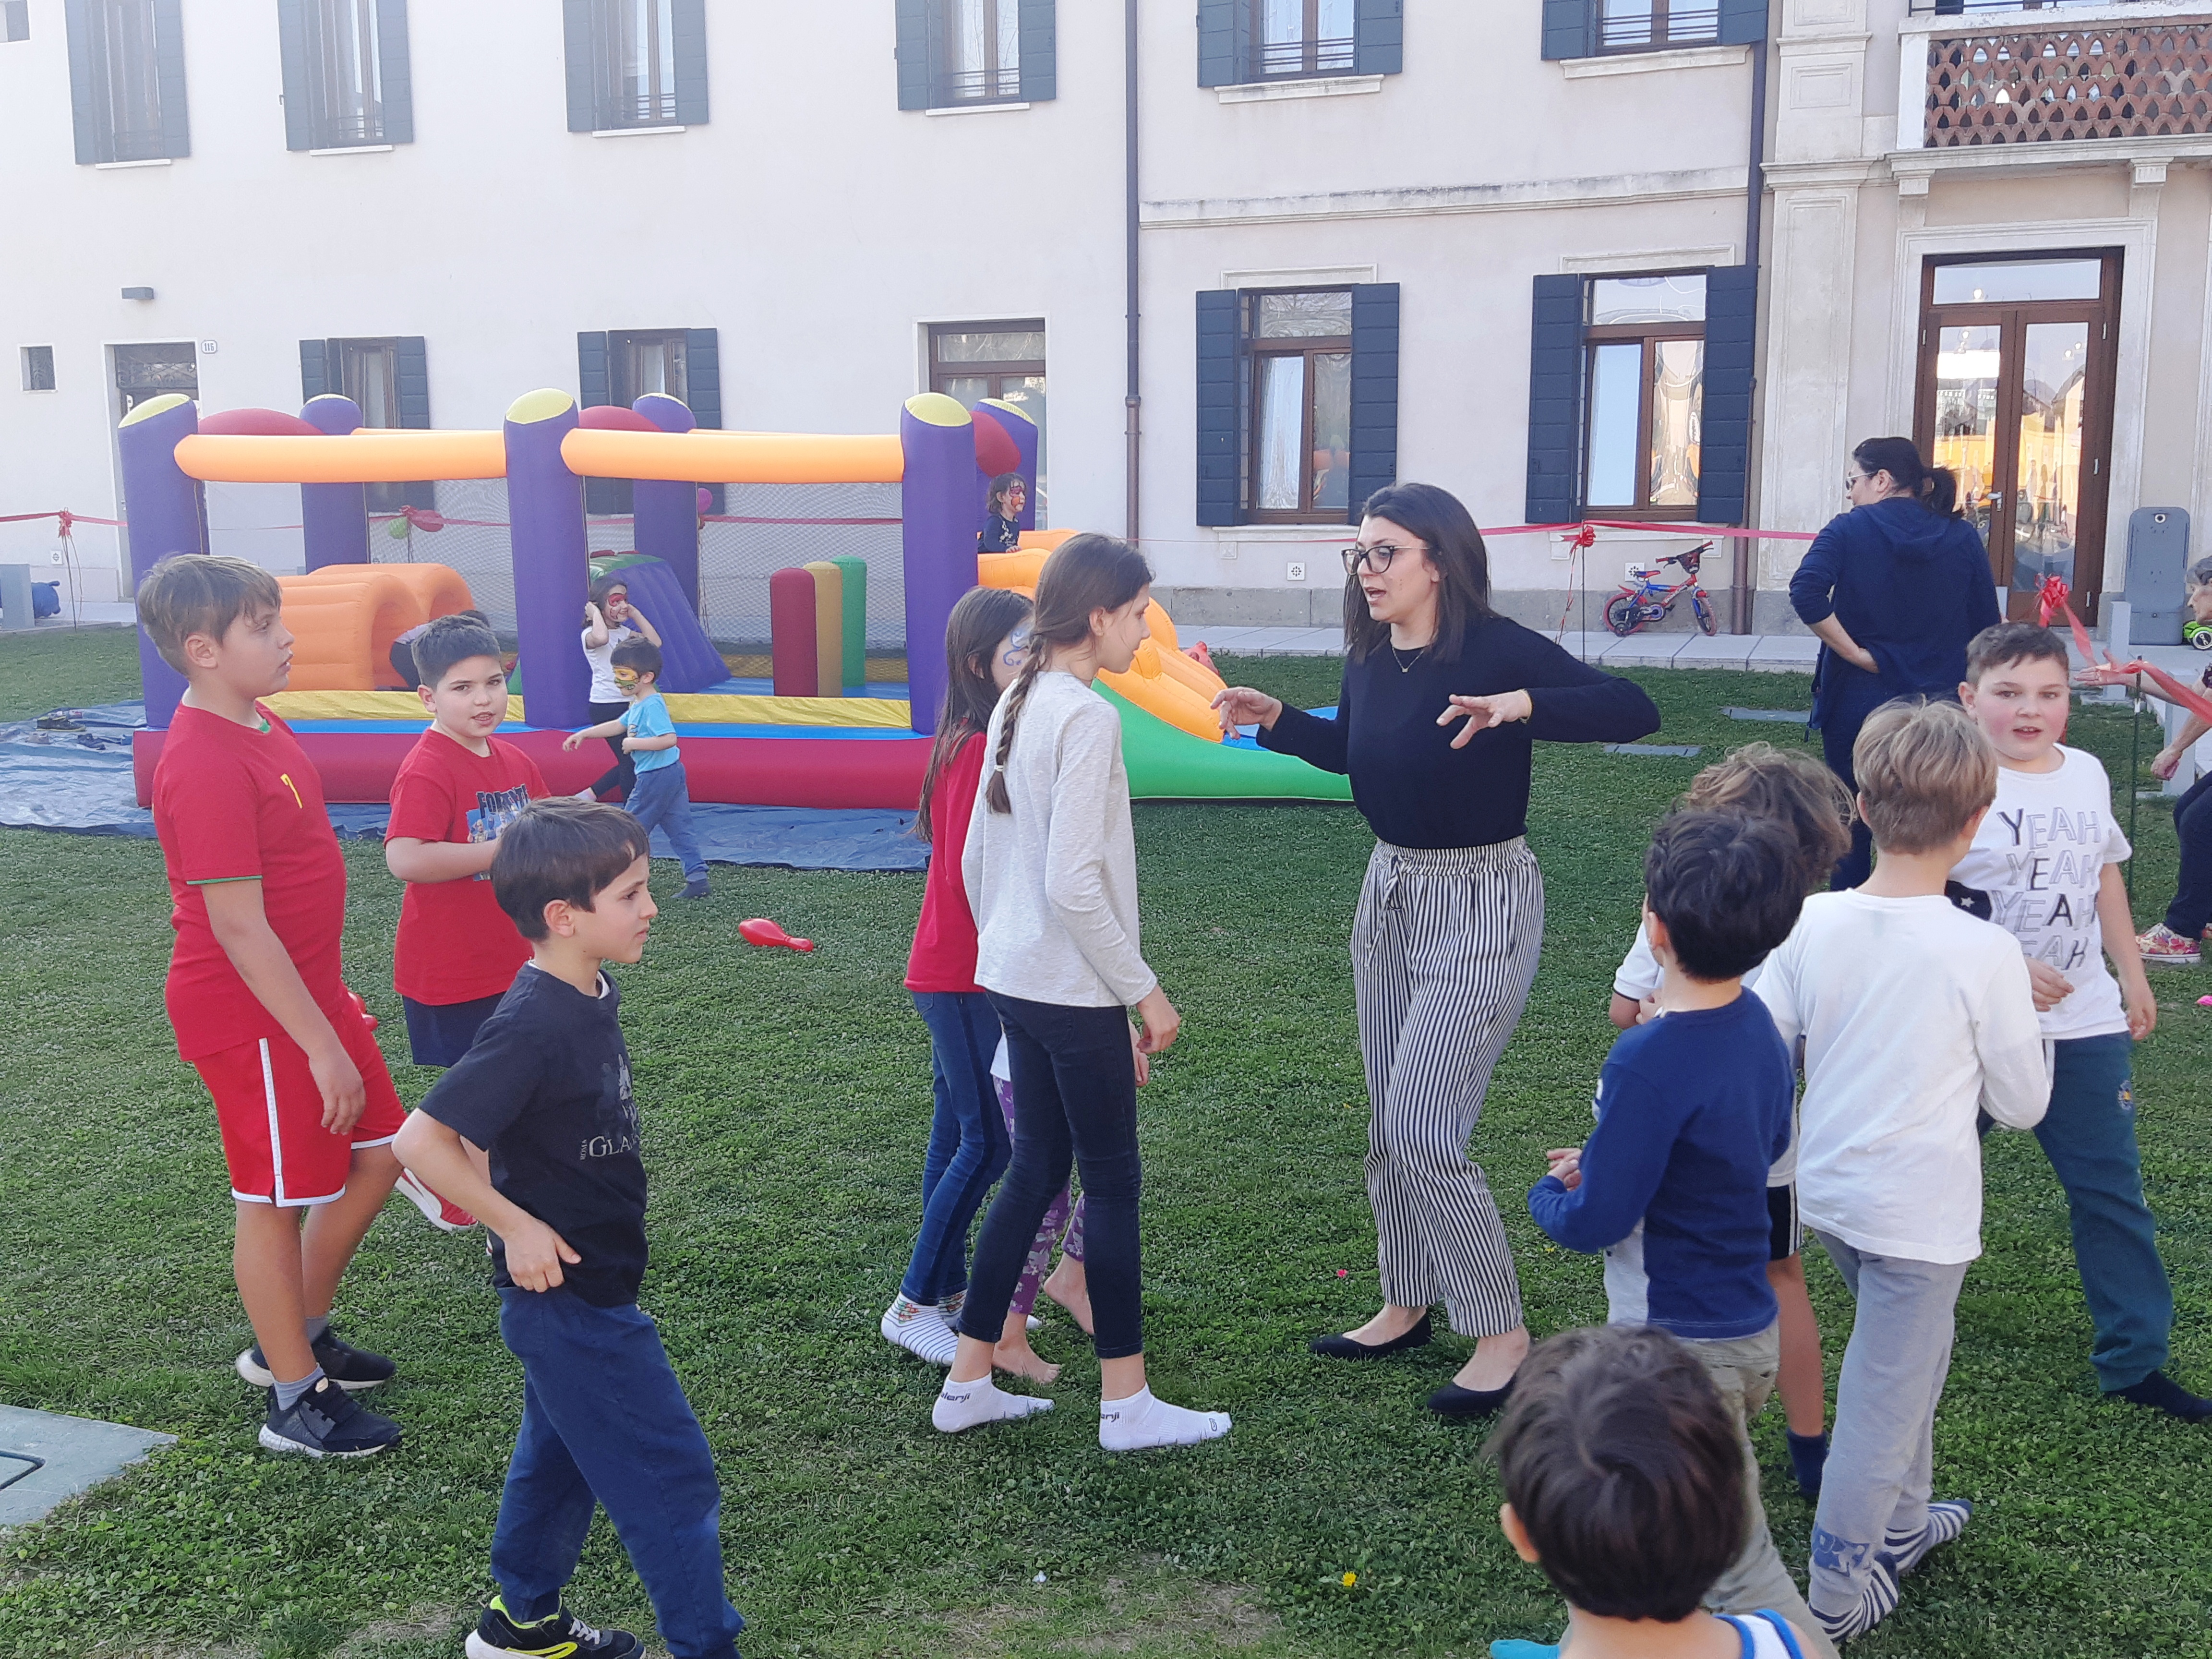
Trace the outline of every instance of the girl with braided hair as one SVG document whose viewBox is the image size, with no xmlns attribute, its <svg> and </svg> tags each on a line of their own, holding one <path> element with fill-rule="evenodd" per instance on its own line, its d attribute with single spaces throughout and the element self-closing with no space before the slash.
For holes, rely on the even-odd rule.
<svg viewBox="0 0 2212 1659">
<path fill-rule="evenodd" d="M 932 1417 L 948 1433 L 1050 1408 L 1050 1400 L 1003 1392 L 992 1382 L 993 1354 L 1034 1235 L 1073 1164 L 1079 1166 L 1086 1199 L 1085 1252 L 1102 1387 L 1100 1445 L 1109 1451 L 1197 1443 L 1229 1431 L 1227 1414 L 1191 1411 L 1157 1399 L 1146 1386 L 1140 1300 L 1136 1071 L 1129 1036 L 1129 1011 L 1143 1024 L 1138 1050 L 1157 1055 L 1176 1040 L 1180 1018 L 1141 954 L 1130 803 L 1117 712 L 1091 688 L 1099 672 L 1127 672 L 1146 634 L 1152 570 L 1126 542 L 1087 533 L 1073 537 L 1048 556 L 1039 576 L 1029 658 L 990 718 L 982 805 L 969 823 L 962 872 L 980 934 L 975 976 L 997 1011 L 1007 1042 L 1017 1116 L 1012 1165 L 981 1229 L 954 1360 Z"/>
</svg>

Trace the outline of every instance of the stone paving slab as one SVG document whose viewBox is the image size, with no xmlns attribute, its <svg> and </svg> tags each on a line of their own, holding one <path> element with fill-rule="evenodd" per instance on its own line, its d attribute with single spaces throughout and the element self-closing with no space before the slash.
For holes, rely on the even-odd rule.
<svg viewBox="0 0 2212 1659">
<path fill-rule="evenodd" d="M 17 1455 L 0 1457 L 0 1528 L 37 1521 L 65 1499 L 114 1476 L 155 1449 L 173 1443 L 174 1436 L 115 1424 L 0 1405 L 0 1452 Z M 41 1459 L 42 1466 L 33 1468 L 24 1458 Z"/>
<path fill-rule="evenodd" d="M 1603 652 L 1599 660 L 1607 667 L 1671 665 L 1691 636 L 1684 634 L 1643 632 L 1618 639 Z"/>
</svg>

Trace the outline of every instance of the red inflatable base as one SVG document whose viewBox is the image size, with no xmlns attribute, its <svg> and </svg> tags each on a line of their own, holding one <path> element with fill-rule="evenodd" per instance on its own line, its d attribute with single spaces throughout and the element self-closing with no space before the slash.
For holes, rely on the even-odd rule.
<svg viewBox="0 0 2212 1659">
<path fill-rule="evenodd" d="M 911 811 L 916 806 L 932 738 L 686 738 L 681 743 L 690 799 L 695 802 L 837 809 L 872 808 Z M 298 740 L 321 774 L 325 799 L 337 803 L 386 802 L 398 767 L 418 738 L 404 733 L 301 732 Z M 560 731 L 532 731 L 504 737 L 536 762 L 554 793 L 573 793 L 589 786 L 606 769 L 611 757 L 605 742 L 593 738 L 573 752 L 563 752 Z M 152 781 L 166 732 L 143 729 L 133 737 L 134 774 L 139 805 L 150 805 Z"/>
</svg>

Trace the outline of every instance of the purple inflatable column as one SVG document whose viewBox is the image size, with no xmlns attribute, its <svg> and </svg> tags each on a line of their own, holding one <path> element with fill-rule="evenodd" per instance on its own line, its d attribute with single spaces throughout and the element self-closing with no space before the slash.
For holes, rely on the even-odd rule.
<svg viewBox="0 0 2212 1659">
<path fill-rule="evenodd" d="M 957 399 L 933 392 L 909 398 L 902 414 L 900 433 L 903 453 L 902 513 L 908 690 L 913 730 L 933 735 L 946 685 L 943 641 L 952 605 L 976 583 L 975 457 L 971 418 Z"/>
<path fill-rule="evenodd" d="M 128 519 L 127 540 L 131 557 L 133 592 L 155 562 L 174 553 L 204 554 L 203 541 L 202 485 L 179 469 L 173 453 L 179 440 L 198 432 L 198 406 L 184 395 L 173 393 L 153 398 L 134 409 L 119 424 L 118 451 Z M 157 730 L 167 727 L 185 687 L 184 677 L 164 661 L 142 629 L 138 639 L 147 726 Z"/>
<path fill-rule="evenodd" d="M 524 395 L 509 408 L 504 423 L 507 495 L 520 665 L 523 672 L 526 720 L 538 727 L 580 727 L 589 723 L 589 672 L 579 643 L 582 613 L 588 590 L 588 550 L 580 478 L 569 469 L 562 454 L 562 441 L 579 423 L 576 404 L 566 392 L 547 389 Z"/>
<path fill-rule="evenodd" d="M 1024 531 L 1036 529 L 1039 439 L 1041 435 L 1033 418 L 1014 404 L 1000 399 L 984 399 L 981 407 L 988 409 L 1013 441 L 1021 458 L 1019 470 L 1027 488 L 1024 508 L 1018 526 Z"/>
<path fill-rule="evenodd" d="M 698 488 L 695 483 L 637 479 L 632 483 L 635 550 L 640 554 L 661 559 L 672 569 L 697 617 L 701 605 Z M 662 394 L 647 394 L 635 399 L 631 408 L 664 432 L 680 433 L 693 430 L 696 423 L 691 410 L 678 399 Z"/>
<path fill-rule="evenodd" d="M 301 487 L 306 567 L 311 571 L 335 564 L 368 564 L 370 561 L 365 484 L 357 483 L 302 483 Z M 301 408 L 301 417 L 328 435 L 345 435 L 361 428 L 360 409 L 349 398 L 326 393 L 308 400 Z"/>
</svg>

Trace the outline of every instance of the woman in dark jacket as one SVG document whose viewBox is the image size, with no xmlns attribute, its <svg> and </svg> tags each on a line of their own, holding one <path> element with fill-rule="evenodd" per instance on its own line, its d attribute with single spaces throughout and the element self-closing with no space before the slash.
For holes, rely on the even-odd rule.
<svg viewBox="0 0 2212 1659">
<path fill-rule="evenodd" d="M 1477 1339 L 1474 1357 L 1428 1403 L 1443 1415 L 1473 1418 L 1497 1409 L 1528 1345 L 1513 1261 L 1493 1198 L 1468 1151 L 1491 1074 L 1522 1013 L 1537 965 L 1544 923 L 1541 876 L 1524 836 L 1534 741 L 1629 741 L 1656 730 L 1661 716 L 1641 688 L 1600 672 L 1490 609 L 1486 550 L 1466 507 L 1442 489 L 1413 483 L 1387 487 L 1367 500 L 1357 542 L 1345 550 L 1346 661 L 1335 719 L 1318 718 L 1247 687 L 1216 696 L 1225 723 L 1258 725 L 1261 745 L 1351 777 L 1354 802 L 1376 835 L 1352 938 L 1356 1006 L 1371 1107 L 1366 1181 L 1377 1224 L 1382 1310 L 1357 1330 L 1314 1342 L 1316 1352 L 1358 1360 L 1427 1343 L 1432 1305 L 1443 1300 L 1454 1331 Z"/>
<path fill-rule="evenodd" d="M 1856 793 L 1851 753 L 1863 720 L 1881 703 L 1903 696 L 1954 698 L 1965 675 L 1966 646 L 1976 634 L 2002 619 L 1987 554 L 1978 533 L 1956 512 L 1954 476 L 1947 469 L 1926 467 L 1911 440 L 1888 437 L 1867 440 L 1855 449 L 1844 488 L 1852 509 L 1832 520 L 1814 542 L 1790 583 L 1792 608 L 1824 644 L 1816 666 L 1812 725 L 1821 732 L 1826 763 Z M 1863 823 L 1854 823 L 1852 851 L 1836 867 L 1832 887 L 1856 887 L 1871 873 L 1871 840 Z"/>
</svg>

